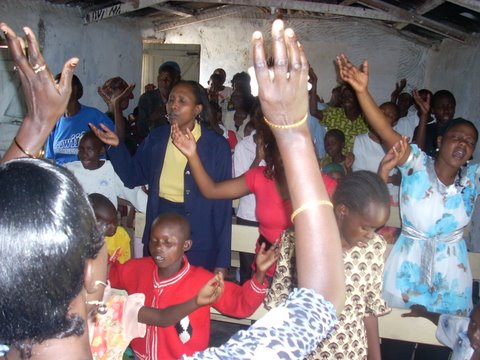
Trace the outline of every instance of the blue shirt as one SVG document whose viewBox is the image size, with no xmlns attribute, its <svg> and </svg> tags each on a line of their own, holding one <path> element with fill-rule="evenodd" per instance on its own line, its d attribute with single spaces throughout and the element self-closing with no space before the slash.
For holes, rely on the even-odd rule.
<svg viewBox="0 0 480 360">
<path fill-rule="evenodd" d="M 98 127 L 100 123 L 104 124 L 114 132 L 114 125 L 110 118 L 102 112 L 95 108 L 81 105 L 78 113 L 72 116 L 62 116 L 58 121 L 55 127 L 50 134 L 46 144 L 45 157 L 52 160 L 59 165 L 78 160 L 78 148 L 79 142 L 84 133 L 90 130 L 88 124 L 91 123 Z"/>
</svg>

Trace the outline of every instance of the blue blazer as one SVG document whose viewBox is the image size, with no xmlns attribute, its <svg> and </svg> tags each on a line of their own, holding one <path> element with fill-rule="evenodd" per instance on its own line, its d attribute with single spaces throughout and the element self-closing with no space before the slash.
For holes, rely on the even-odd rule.
<svg viewBox="0 0 480 360">
<path fill-rule="evenodd" d="M 211 267 L 229 267 L 231 259 L 231 231 L 232 209 L 231 200 L 211 200 L 204 197 L 197 186 L 187 163 L 184 174 L 184 200 L 185 212 L 191 226 L 192 250 L 209 253 L 208 257 L 217 261 Z M 148 246 L 151 225 L 159 213 L 159 181 L 168 142 L 170 138 L 170 126 L 160 126 L 152 131 L 139 147 L 133 157 L 129 153 L 124 143 L 120 143 L 118 147 L 108 149 L 108 155 L 115 170 L 126 186 L 131 188 L 142 185 L 148 184 L 149 188 L 145 229 L 142 239 L 144 246 Z M 228 143 L 225 138 L 201 124 L 202 134 L 197 143 L 197 151 L 204 167 L 213 180 L 217 182 L 231 178 L 232 171 L 231 152 Z"/>
</svg>

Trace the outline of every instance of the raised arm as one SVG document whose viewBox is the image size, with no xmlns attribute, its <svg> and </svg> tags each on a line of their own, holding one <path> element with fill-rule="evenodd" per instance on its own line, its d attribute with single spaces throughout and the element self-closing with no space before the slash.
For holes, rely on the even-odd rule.
<svg viewBox="0 0 480 360">
<path fill-rule="evenodd" d="M 396 142 L 400 140 L 401 135 L 394 131 L 386 117 L 377 105 L 371 96 L 368 90 L 368 63 L 366 59 L 360 68 L 355 67 L 344 54 L 337 57 L 337 62 L 341 79 L 350 84 L 355 91 L 363 112 L 369 124 L 379 136 L 384 144 L 384 146 L 388 151 Z M 408 150 L 408 153 L 401 163 L 403 163 L 408 157 L 410 150 Z"/>
<path fill-rule="evenodd" d="M 319 120 L 319 121 L 323 119 L 323 112 L 322 110 L 318 110 L 317 97 L 317 87 L 318 79 L 312 67 L 310 65 L 309 70 L 309 81 L 312 86 L 312 87 L 309 93 L 309 108 L 310 114 Z"/>
<path fill-rule="evenodd" d="M 263 112 L 267 121 L 271 124 L 284 164 L 292 204 L 297 213 L 294 219 L 296 240 L 296 258 L 299 286 L 313 289 L 335 305 L 338 313 L 344 308 L 345 284 L 340 239 L 332 208 L 329 204 L 329 198 L 322 179 L 307 125 L 305 119 L 308 107 L 308 98 L 307 85 L 309 65 L 305 54 L 292 29 L 285 30 L 282 20 L 276 20 L 272 27 L 272 42 L 274 61 L 272 80 L 267 66 L 262 34 L 258 32 L 253 33 L 252 42 L 255 72 L 259 86 L 259 96 Z"/>
<path fill-rule="evenodd" d="M 192 134 L 188 128 L 184 134 L 175 122 L 172 126 L 171 136 L 174 144 L 187 158 L 195 181 L 203 196 L 210 199 L 235 199 L 241 197 L 250 193 L 244 175 L 224 181 L 216 182 L 212 179 L 206 171 L 201 161 L 196 148 L 196 142 Z"/>
<path fill-rule="evenodd" d="M 416 104 L 419 109 L 418 115 L 419 117 L 419 123 L 414 133 L 414 137 L 412 140 L 412 142 L 418 145 L 421 150 L 425 150 L 426 136 L 426 129 L 429 118 L 430 104 L 430 97 L 429 93 L 424 101 L 416 88 L 413 92 L 413 97 Z"/>
<path fill-rule="evenodd" d="M 27 109 L 27 113 L 12 143 L 0 161 L 2 163 L 15 158 L 24 157 L 41 157 L 44 144 L 57 121 L 65 111 L 71 92 L 71 82 L 74 70 L 79 61 L 78 58 L 72 58 L 64 64 L 60 81 L 58 85 L 54 82 L 54 78 L 41 53 L 34 33 L 27 26 L 23 29 L 26 35 L 29 51 L 28 59 L 24 52 L 23 40 L 17 36 L 13 30 L 4 23 L 0 23 L 0 29 L 3 31 L 20 79 Z"/>
</svg>

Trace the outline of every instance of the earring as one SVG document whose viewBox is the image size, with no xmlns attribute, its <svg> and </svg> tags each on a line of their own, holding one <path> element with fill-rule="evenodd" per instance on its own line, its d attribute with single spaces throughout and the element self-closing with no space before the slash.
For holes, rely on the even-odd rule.
<svg viewBox="0 0 480 360">
<path fill-rule="evenodd" d="M 102 301 L 90 300 L 92 301 L 85 301 L 86 304 L 91 305 L 98 305 L 97 312 L 102 315 L 106 314 L 108 309 L 107 308 L 106 304 Z"/>
</svg>

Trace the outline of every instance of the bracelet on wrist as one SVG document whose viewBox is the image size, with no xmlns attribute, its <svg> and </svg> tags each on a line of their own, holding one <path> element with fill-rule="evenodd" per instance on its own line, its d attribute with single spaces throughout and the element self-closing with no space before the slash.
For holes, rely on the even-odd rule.
<svg viewBox="0 0 480 360">
<path fill-rule="evenodd" d="M 290 124 L 284 125 L 280 125 L 273 123 L 270 121 L 265 117 L 264 118 L 265 123 L 270 127 L 272 128 L 281 129 L 289 129 L 301 126 L 303 124 L 307 121 L 308 117 L 308 111 L 303 118 L 297 122 Z"/>
<path fill-rule="evenodd" d="M 16 145 L 19 150 L 28 157 L 37 159 L 39 158 L 43 158 L 44 154 L 44 150 L 43 148 L 39 151 L 38 155 L 35 155 L 24 149 L 18 142 L 15 135 L 13 140 L 15 145 Z"/>
<path fill-rule="evenodd" d="M 291 215 L 291 222 L 293 223 L 296 216 L 306 210 L 314 207 L 315 206 L 320 206 L 324 205 L 331 206 L 333 209 L 333 205 L 331 201 L 327 200 L 313 200 L 302 205 L 294 211 Z"/>
</svg>

